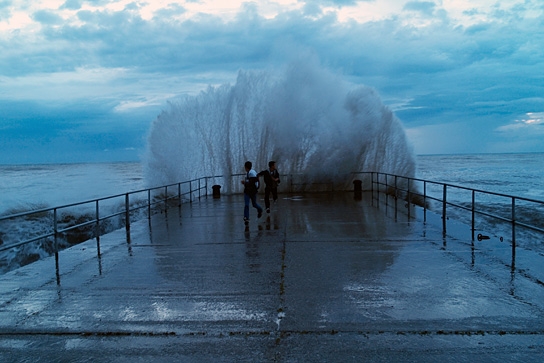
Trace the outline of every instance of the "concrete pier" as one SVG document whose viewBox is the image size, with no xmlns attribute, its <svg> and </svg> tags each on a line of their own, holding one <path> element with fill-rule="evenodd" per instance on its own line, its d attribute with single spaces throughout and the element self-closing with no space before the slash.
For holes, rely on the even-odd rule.
<svg viewBox="0 0 544 363">
<path fill-rule="evenodd" d="M 421 222 L 421 209 L 410 212 L 417 219 L 408 219 L 405 210 L 397 214 L 365 193 L 359 201 L 351 193 L 282 195 L 270 213 L 259 218 L 252 207 L 249 227 L 243 225 L 243 196 L 203 199 L 133 223 L 129 234 L 123 229 L 100 237 L 101 257 L 97 256 L 96 239 L 60 252 L 58 277 L 52 257 L 0 276 L 0 362 L 400 362 L 544 362 L 544 287 L 539 281 L 538 261 L 519 254 L 526 266 L 517 271 L 501 261 L 510 246 L 498 244 L 496 249 L 454 234 L 444 236 L 439 222 Z"/>
</svg>

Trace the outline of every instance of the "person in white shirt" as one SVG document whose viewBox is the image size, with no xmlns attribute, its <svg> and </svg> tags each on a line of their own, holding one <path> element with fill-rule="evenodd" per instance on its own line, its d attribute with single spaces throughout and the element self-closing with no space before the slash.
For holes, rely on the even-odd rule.
<svg viewBox="0 0 544 363">
<path fill-rule="evenodd" d="M 251 200 L 253 208 L 256 208 L 258 213 L 257 218 L 261 218 L 263 210 L 261 206 L 257 203 L 256 198 L 259 185 L 259 180 L 256 171 L 252 169 L 252 164 L 250 161 L 246 161 L 244 166 L 246 171 L 246 178 L 242 182 L 244 185 L 244 221 L 247 225 L 249 222 L 249 201 Z"/>
</svg>

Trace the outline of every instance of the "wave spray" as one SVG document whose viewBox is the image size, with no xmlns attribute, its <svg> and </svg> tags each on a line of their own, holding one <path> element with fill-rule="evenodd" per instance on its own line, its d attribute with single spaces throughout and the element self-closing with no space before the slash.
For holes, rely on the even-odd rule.
<svg viewBox="0 0 544 363">
<path fill-rule="evenodd" d="M 195 96 L 184 96 L 170 103 L 153 123 L 150 131 L 144 165 L 146 180 L 149 185 L 165 185 L 204 176 L 242 174 L 244 162 L 250 159 L 257 171 L 264 170 L 270 160 L 275 160 L 281 175 L 303 175 L 306 183 L 334 183 L 335 190 L 349 189 L 350 173 L 358 171 L 379 171 L 411 177 L 415 177 L 415 158 L 400 121 L 382 102 L 376 91 L 366 86 L 351 86 L 339 76 L 313 62 L 298 61 L 289 64 L 279 71 L 239 71 L 235 85 L 211 86 Z M 225 179 L 224 192 L 239 192 L 240 184 Z"/>
</svg>

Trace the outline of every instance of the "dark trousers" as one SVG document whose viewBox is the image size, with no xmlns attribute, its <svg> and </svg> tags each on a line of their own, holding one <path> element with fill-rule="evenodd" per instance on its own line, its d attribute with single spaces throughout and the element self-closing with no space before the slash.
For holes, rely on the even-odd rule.
<svg viewBox="0 0 544 363">
<path fill-rule="evenodd" d="M 249 204 L 251 201 L 252 206 L 257 209 L 258 213 L 262 213 L 262 209 L 256 200 L 256 194 L 251 194 L 251 195 L 244 193 L 244 215 L 245 219 L 249 219 Z"/>
<path fill-rule="evenodd" d="M 277 193 L 277 187 L 275 188 L 270 187 L 266 186 L 265 189 L 265 205 L 266 209 L 269 209 L 270 207 L 270 194 L 272 194 L 273 199 L 275 202 L 278 198 Z"/>
</svg>

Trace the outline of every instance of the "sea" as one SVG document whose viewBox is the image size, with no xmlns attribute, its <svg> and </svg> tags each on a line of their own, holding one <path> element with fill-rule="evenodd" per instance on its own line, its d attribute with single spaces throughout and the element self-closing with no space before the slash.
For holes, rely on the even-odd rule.
<svg viewBox="0 0 544 363">
<path fill-rule="evenodd" d="M 38 165 L 0 165 L 0 216 L 15 214 L 29 210 L 53 207 L 139 190 L 146 187 L 141 162 L 120 162 L 115 163 L 48 164 Z M 467 154 L 445 155 L 420 155 L 416 157 L 417 163 L 416 178 L 475 189 L 516 196 L 544 202 L 544 153 L 512 153 L 510 154 Z M 38 245 L 26 250 L 22 248 L 0 252 L 0 274 L 52 253 L 45 248 Z M 0 221 L 0 246 L 22 236 L 31 236 L 37 225 L 36 221 L 26 224 L 13 225 L 8 221 Z M 543 241 L 537 240 L 531 248 L 537 248 Z"/>
</svg>

